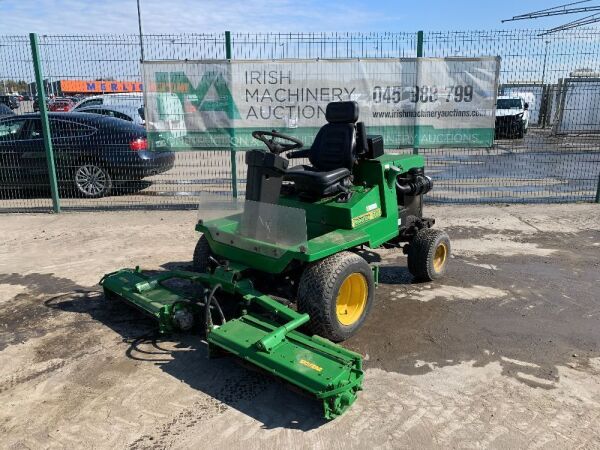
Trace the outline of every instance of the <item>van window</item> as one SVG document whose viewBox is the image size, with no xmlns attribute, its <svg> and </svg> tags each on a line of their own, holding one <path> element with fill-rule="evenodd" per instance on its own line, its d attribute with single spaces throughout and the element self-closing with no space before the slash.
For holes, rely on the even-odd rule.
<svg viewBox="0 0 600 450">
<path fill-rule="evenodd" d="M 496 104 L 497 109 L 521 109 L 523 105 L 522 104 L 522 100 L 520 99 L 498 99 L 497 102 L 497 106 Z"/>
</svg>

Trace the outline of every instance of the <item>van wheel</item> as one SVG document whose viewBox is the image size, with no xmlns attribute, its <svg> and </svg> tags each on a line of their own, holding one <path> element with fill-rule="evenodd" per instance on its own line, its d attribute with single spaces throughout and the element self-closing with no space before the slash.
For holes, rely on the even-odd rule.
<svg viewBox="0 0 600 450">
<path fill-rule="evenodd" d="M 517 129 L 516 133 L 516 137 L 519 139 L 525 138 L 524 137 L 525 132 L 525 128 L 524 124 L 521 124 Z"/>
</svg>

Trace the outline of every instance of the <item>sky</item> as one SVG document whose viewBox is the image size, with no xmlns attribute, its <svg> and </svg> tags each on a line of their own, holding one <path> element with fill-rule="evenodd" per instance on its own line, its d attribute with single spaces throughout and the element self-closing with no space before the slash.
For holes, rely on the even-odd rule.
<svg viewBox="0 0 600 450">
<path fill-rule="evenodd" d="M 396 32 L 402 31 L 491 30 L 505 30 L 517 28 L 548 29 L 583 16 L 582 14 L 504 23 L 500 20 L 520 14 L 567 3 L 574 0 L 429 0 L 422 1 L 392 0 L 277 0 L 141 0 L 143 30 L 144 34 L 221 32 L 227 30 L 238 32 L 385 31 Z M 31 32 L 42 34 L 110 34 L 117 33 L 132 34 L 138 32 L 136 0 L 0 0 L 0 34 L 23 34 Z M 600 1 L 594 0 L 586 6 L 600 5 Z"/>
</svg>

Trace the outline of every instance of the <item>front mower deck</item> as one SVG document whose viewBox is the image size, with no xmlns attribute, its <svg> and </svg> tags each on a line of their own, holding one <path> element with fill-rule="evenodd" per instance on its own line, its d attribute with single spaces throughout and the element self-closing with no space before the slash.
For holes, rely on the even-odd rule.
<svg viewBox="0 0 600 450">
<path fill-rule="evenodd" d="M 211 325 L 207 330 L 207 339 L 210 355 L 226 351 L 300 388 L 322 402 L 324 418 L 332 419 L 340 415 L 355 401 L 358 391 L 362 389 L 363 374 L 361 356 L 327 340 L 316 336 L 309 337 L 295 330 L 309 320 L 309 315 L 298 313 L 267 296 L 255 291 L 247 280 L 237 280 L 239 272 L 234 269 L 218 268 L 214 275 L 177 271 L 165 272 L 155 276 L 146 275 L 137 268 L 121 270 L 107 275 L 100 281 L 106 296 L 110 298 L 119 297 L 158 320 L 160 332 L 169 332 L 178 328 L 177 313 L 191 314 L 195 323 L 202 322 L 206 310 L 206 298 L 195 299 L 164 283 L 168 280 L 181 279 L 196 283 L 208 290 L 217 287 L 243 303 L 244 309 L 242 315 L 219 325 Z"/>
</svg>

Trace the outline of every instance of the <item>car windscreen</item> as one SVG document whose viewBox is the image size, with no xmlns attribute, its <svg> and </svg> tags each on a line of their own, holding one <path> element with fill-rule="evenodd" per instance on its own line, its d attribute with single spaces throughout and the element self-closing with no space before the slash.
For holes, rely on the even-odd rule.
<svg viewBox="0 0 600 450">
<path fill-rule="evenodd" d="M 497 109 L 520 109 L 522 108 L 522 104 L 521 99 L 498 99 L 496 105 Z"/>
</svg>

